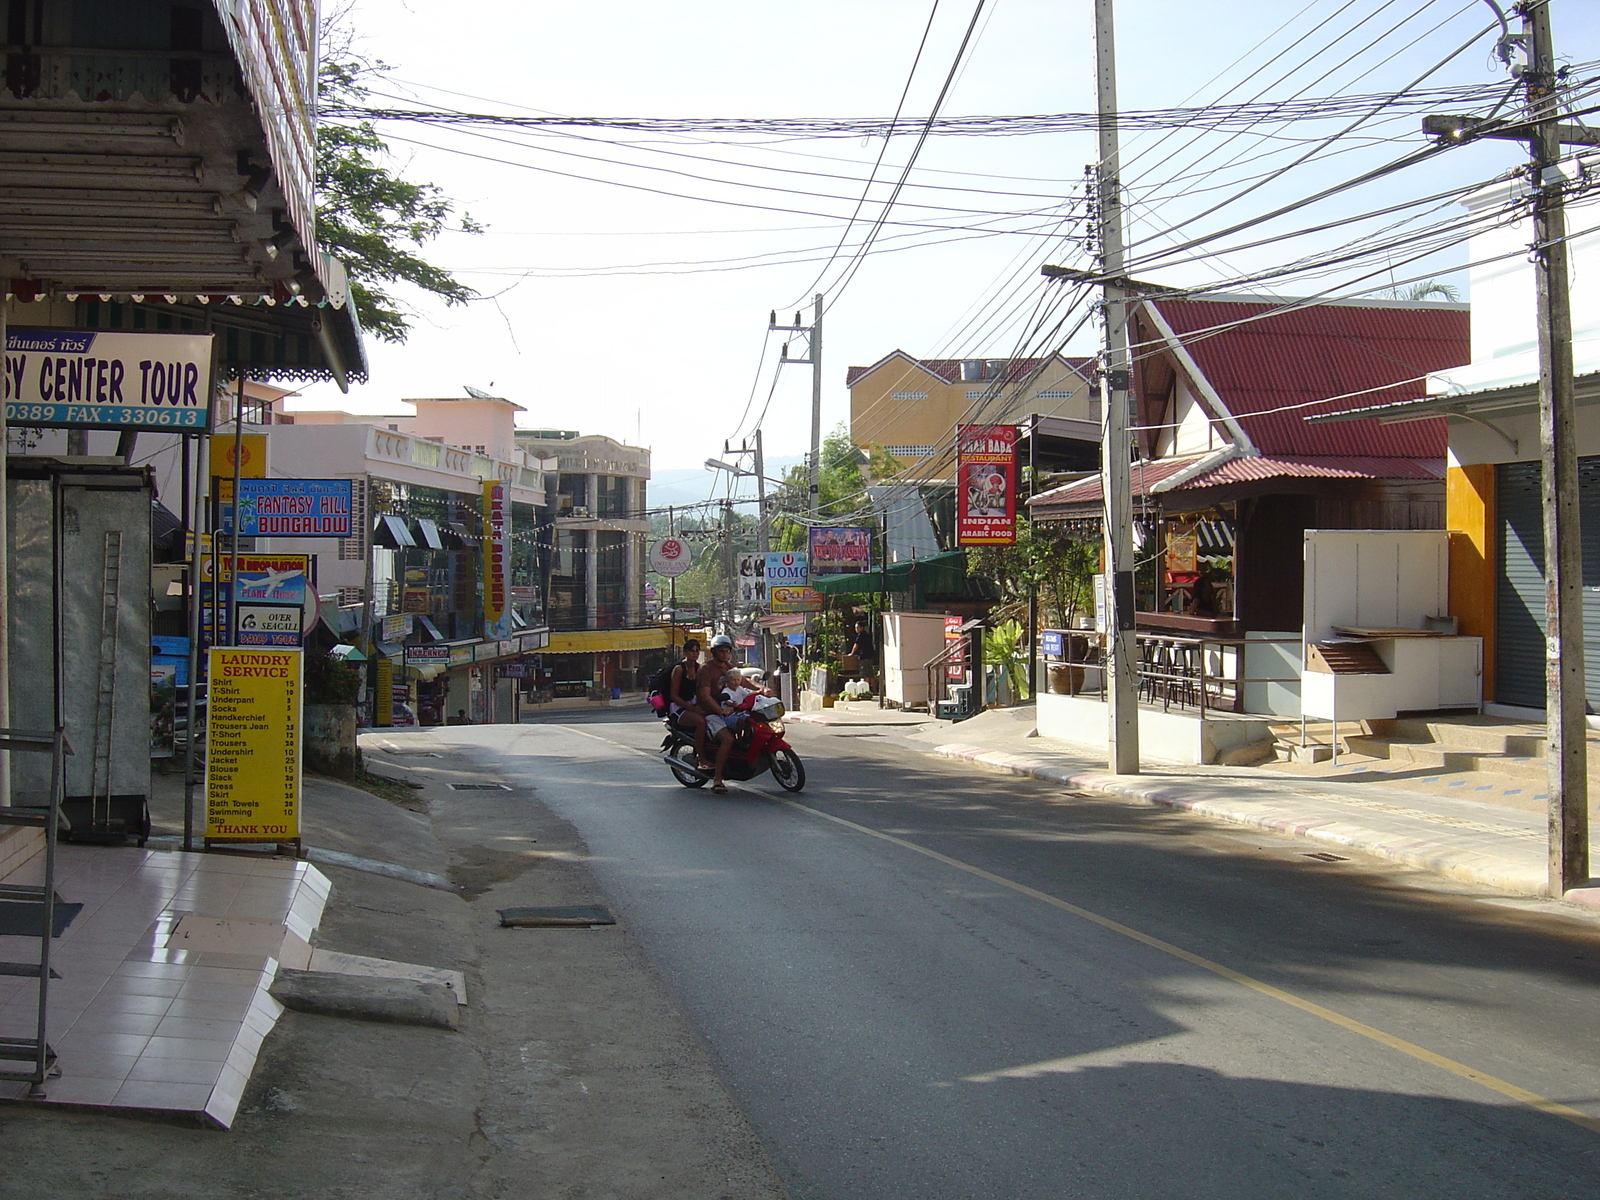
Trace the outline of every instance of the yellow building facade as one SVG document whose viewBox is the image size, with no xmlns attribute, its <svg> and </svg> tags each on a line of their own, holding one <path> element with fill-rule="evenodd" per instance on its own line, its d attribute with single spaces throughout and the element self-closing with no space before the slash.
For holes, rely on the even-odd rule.
<svg viewBox="0 0 1600 1200">
<path fill-rule="evenodd" d="M 1093 359 L 1058 356 L 1041 359 L 917 359 L 897 349 L 870 366 L 849 368 L 846 381 L 850 391 L 850 433 L 853 442 L 866 452 L 879 445 L 897 460 L 906 479 L 943 480 L 953 475 L 955 430 L 958 424 L 1026 424 L 1033 415 L 1072 418 L 1098 425 L 1100 415 L 1097 391 L 1093 385 Z"/>
</svg>

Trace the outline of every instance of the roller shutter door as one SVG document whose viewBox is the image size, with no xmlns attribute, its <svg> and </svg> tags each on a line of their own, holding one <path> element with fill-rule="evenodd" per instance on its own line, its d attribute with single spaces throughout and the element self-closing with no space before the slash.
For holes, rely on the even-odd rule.
<svg viewBox="0 0 1600 1200">
<path fill-rule="evenodd" d="M 1545 705 L 1543 544 L 1539 491 L 1540 471 L 1539 463 L 1512 463 L 1497 467 L 1496 515 L 1498 523 L 1495 658 L 1495 699 L 1501 703 L 1542 709 Z M 1589 712 L 1600 712 L 1600 457 L 1579 460 L 1580 520 L 1582 533 L 1584 634 L 1586 650 L 1586 690 Z"/>
</svg>

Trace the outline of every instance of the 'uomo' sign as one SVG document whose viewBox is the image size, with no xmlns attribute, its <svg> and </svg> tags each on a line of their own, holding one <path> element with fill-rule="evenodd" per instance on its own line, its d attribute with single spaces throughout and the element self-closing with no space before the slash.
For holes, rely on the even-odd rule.
<svg viewBox="0 0 1600 1200">
<path fill-rule="evenodd" d="M 6 422 L 37 427 L 69 428 L 205 430 L 208 425 L 211 382 L 212 334 L 136 333 L 92 330 L 13 328 L 7 330 L 3 372 Z"/>
</svg>

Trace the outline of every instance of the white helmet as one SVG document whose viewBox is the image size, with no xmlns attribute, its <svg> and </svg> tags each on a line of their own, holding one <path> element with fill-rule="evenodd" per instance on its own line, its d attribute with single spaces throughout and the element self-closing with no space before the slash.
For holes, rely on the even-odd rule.
<svg viewBox="0 0 1600 1200">
<path fill-rule="evenodd" d="M 733 639 L 729 636 L 725 634 L 720 634 L 713 637 L 708 644 L 709 649 L 726 648 L 733 648 L 734 644 Z"/>
</svg>

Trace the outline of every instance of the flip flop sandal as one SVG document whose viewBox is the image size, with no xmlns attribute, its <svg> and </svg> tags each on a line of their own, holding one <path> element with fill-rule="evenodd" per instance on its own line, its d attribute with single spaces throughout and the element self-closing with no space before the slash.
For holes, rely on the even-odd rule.
<svg viewBox="0 0 1600 1200">
<path fill-rule="evenodd" d="M 715 794 L 727 794 L 729 790 L 725 784 L 717 783 L 711 785 L 710 791 Z"/>
</svg>

